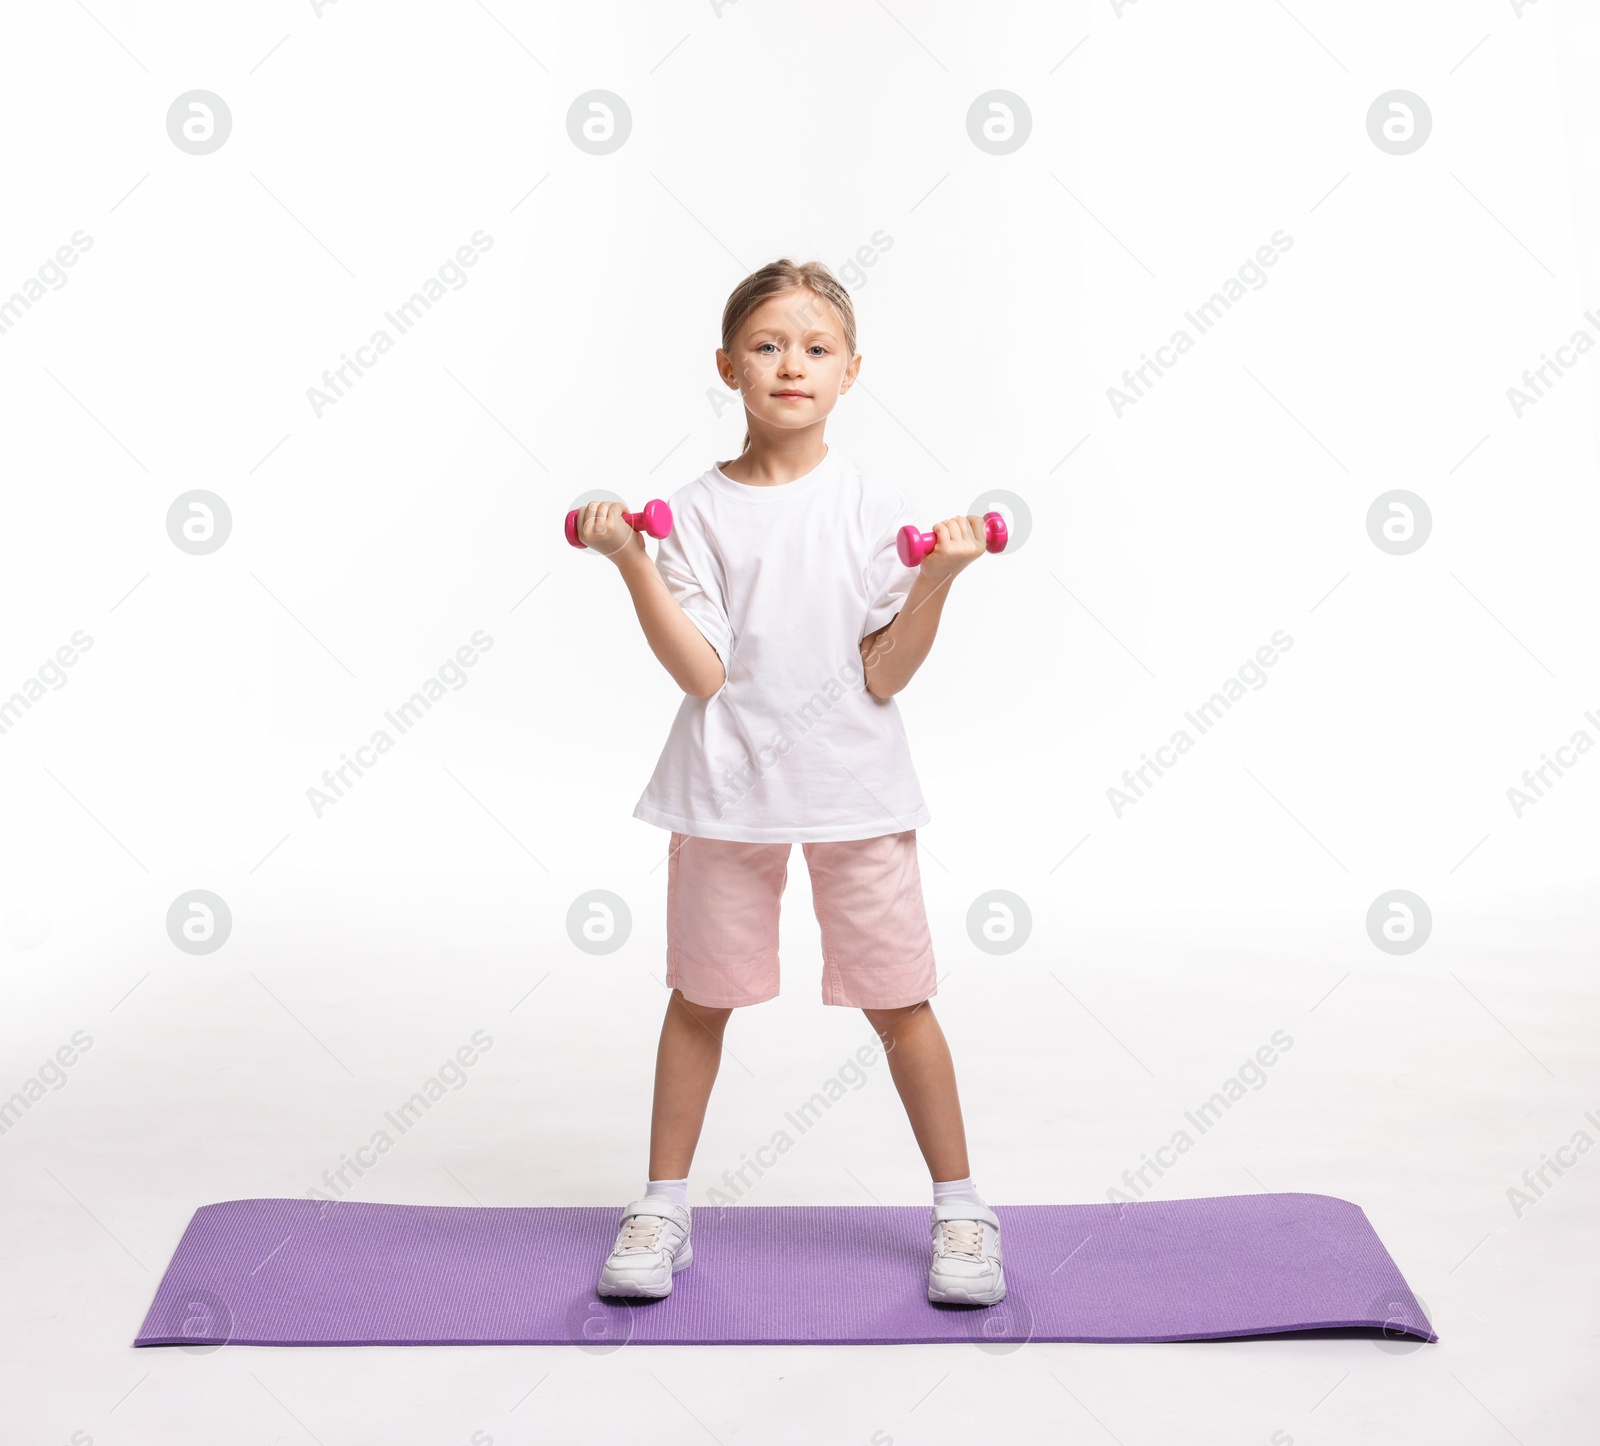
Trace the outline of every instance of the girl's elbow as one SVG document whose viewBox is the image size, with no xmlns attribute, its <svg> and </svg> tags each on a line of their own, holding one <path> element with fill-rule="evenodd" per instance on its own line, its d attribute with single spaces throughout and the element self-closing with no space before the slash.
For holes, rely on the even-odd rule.
<svg viewBox="0 0 1600 1446">
<path fill-rule="evenodd" d="M 685 691 L 692 696 L 703 699 L 710 698 L 720 691 L 726 681 L 726 671 L 719 658 L 714 665 L 714 670 L 703 673 L 694 678 L 689 685 L 685 686 Z"/>
</svg>

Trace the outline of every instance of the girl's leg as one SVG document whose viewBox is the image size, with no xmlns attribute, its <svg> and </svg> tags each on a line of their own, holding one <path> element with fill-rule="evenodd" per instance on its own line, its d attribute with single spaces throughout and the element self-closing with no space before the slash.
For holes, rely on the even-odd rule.
<svg viewBox="0 0 1600 1446">
<path fill-rule="evenodd" d="M 930 1301 L 989 1306 L 1005 1298 L 998 1218 L 976 1192 L 969 1170 L 962 1119 L 950 1052 L 927 999 L 919 1004 L 890 1010 L 863 1009 L 885 1045 L 892 1075 L 935 1185 L 931 1224 L 933 1253 L 926 1292 Z"/>
<path fill-rule="evenodd" d="M 703 1123 L 709 1097 L 720 1063 L 723 1033 L 731 1008 L 714 1008 L 691 1003 L 675 987 L 670 994 L 658 1046 L 651 1130 L 649 1176 L 650 1180 L 675 1180 L 687 1177 Z"/>
<path fill-rule="evenodd" d="M 883 1042 L 893 1078 L 921 1152 L 935 1181 L 961 1180 L 970 1176 L 964 1129 L 951 1054 L 928 999 L 918 1004 L 894 1009 L 862 1009 Z"/>
</svg>

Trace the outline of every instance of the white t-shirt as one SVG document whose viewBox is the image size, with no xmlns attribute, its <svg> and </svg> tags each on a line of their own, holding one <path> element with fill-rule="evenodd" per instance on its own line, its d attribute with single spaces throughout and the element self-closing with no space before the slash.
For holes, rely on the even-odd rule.
<svg viewBox="0 0 1600 1446">
<path fill-rule="evenodd" d="M 830 448 L 815 469 L 782 485 L 760 486 L 736 482 L 715 466 L 670 496 L 673 532 L 659 542 L 655 563 L 668 588 L 723 660 L 726 683 L 709 699 L 685 695 L 634 818 L 689 835 L 757 843 L 860 839 L 916 828 L 929 822 L 897 703 L 868 693 L 858 643 L 899 612 L 917 572 L 898 561 L 898 529 L 917 520 L 906 497 Z"/>
</svg>

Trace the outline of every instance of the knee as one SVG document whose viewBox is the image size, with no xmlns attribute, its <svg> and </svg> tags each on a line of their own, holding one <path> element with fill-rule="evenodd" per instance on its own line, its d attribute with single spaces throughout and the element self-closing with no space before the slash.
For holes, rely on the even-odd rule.
<svg viewBox="0 0 1600 1446">
<path fill-rule="evenodd" d="M 926 1000 L 916 1004 L 890 1009 L 862 1009 L 863 1013 L 883 1042 L 886 1050 L 892 1049 L 896 1032 L 915 1014 L 925 1006 Z"/>
<path fill-rule="evenodd" d="M 709 1025 L 718 1026 L 725 1024 L 732 1011 L 732 1007 L 718 1007 L 702 1005 L 689 1000 L 682 994 L 681 989 L 672 990 L 674 998 L 680 1007 L 696 1018 Z"/>
</svg>

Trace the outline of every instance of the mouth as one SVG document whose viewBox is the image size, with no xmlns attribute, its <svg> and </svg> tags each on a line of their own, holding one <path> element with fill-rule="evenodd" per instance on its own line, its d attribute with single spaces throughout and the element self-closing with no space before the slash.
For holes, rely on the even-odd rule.
<svg viewBox="0 0 1600 1446">
<path fill-rule="evenodd" d="M 783 399 L 809 399 L 810 394 L 792 390 L 790 391 L 781 391 L 773 394 L 776 398 Z"/>
</svg>

